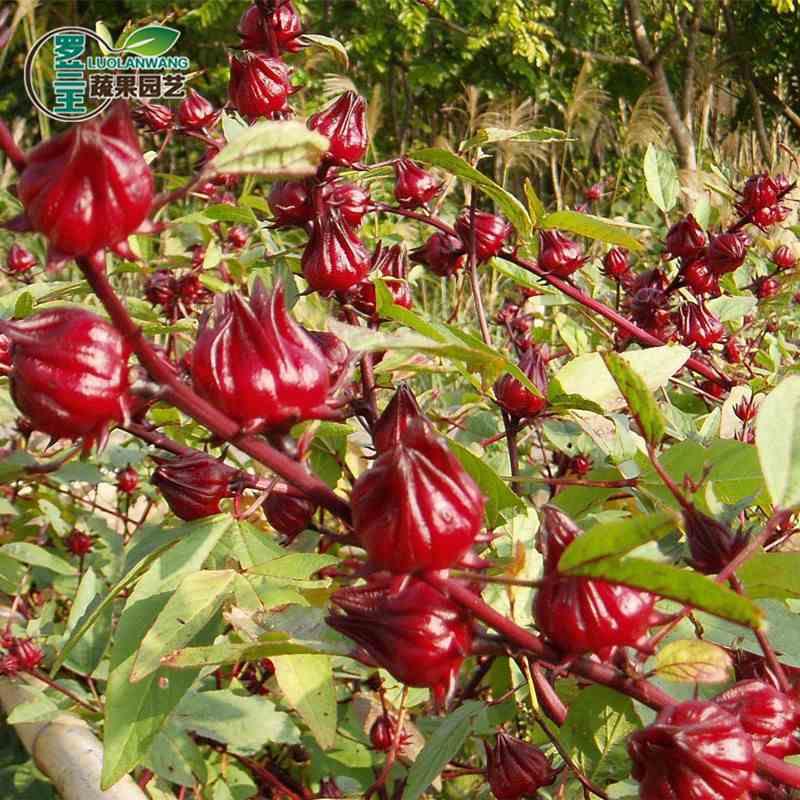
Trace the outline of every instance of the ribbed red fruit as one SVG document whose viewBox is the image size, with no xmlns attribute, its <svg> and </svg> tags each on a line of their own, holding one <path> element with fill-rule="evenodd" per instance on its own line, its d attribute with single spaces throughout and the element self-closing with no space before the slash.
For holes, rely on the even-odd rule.
<svg viewBox="0 0 800 800">
<path fill-rule="evenodd" d="M 68 256 L 86 256 L 124 240 L 141 225 L 150 210 L 154 191 L 153 174 L 142 156 L 127 104 L 117 101 L 106 116 L 74 126 L 37 146 L 27 154 L 27 165 L 20 176 L 17 189 L 27 220 L 33 229 L 45 235 L 53 249 Z"/>
<path fill-rule="evenodd" d="M 275 37 L 275 43 L 279 49 L 294 53 L 303 48 L 300 39 L 302 28 L 300 17 L 291 0 L 279 0 L 275 4 L 275 9 L 271 15 L 263 12 L 255 3 L 247 8 L 240 18 L 237 30 L 241 38 L 241 48 L 247 50 L 269 51 L 271 44 L 270 36 L 267 31 L 269 26 Z"/>
<path fill-rule="evenodd" d="M 373 429 L 373 442 L 378 453 L 384 452 L 403 442 L 407 430 L 417 424 L 428 424 L 418 405 L 413 393 L 407 384 L 402 384 L 397 390 L 389 403 L 377 421 Z"/>
<path fill-rule="evenodd" d="M 320 349 L 303 328 L 296 323 L 286 310 L 283 288 L 279 286 L 268 294 L 258 282 L 249 303 L 236 292 L 217 297 L 213 314 L 204 321 L 192 357 L 192 378 L 195 390 L 220 410 L 250 430 L 283 429 L 301 420 L 313 418 L 317 410 L 325 404 L 330 384 L 328 366 Z"/>
<path fill-rule="evenodd" d="M 397 573 L 408 573 L 420 570 L 449 568 L 459 561 L 470 548 L 482 525 L 485 499 L 476 483 L 467 473 L 442 439 L 420 420 L 406 428 L 399 443 L 387 450 L 356 480 L 351 497 L 354 529 L 368 555 L 371 566 Z"/>
<path fill-rule="evenodd" d="M 717 275 L 722 275 L 734 271 L 740 267 L 745 260 L 750 242 L 749 238 L 742 231 L 732 233 L 723 233 L 717 236 L 710 242 L 707 253 L 708 268 Z"/>
<path fill-rule="evenodd" d="M 587 259 L 584 255 L 582 247 L 575 241 L 557 231 L 547 230 L 540 232 L 540 246 L 538 264 L 540 268 L 561 278 L 567 278 L 583 266 Z"/>
<path fill-rule="evenodd" d="M 206 98 L 193 89 L 189 89 L 186 97 L 181 103 L 178 109 L 178 120 L 182 128 L 191 131 L 201 131 L 215 125 L 222 113 Z"/>
<path fill-rule="evenodd" d="M 497 733 L 494 748 L 484 742 L 487 761 L 487 779 L 492 792 L 498 800 L 519 800 L 524 797 L 535 797 L 538 790 L 553 783 L 557 774 L 544 754 L 539 748 L 501 731 Z"/>
<path fill-rule="evenodd" d="M 152 481 L 159 489 L 170 508 L 179 518 L 188 521 L 214 515 L 220 512 L 220 502 L 232 494 L 231 485 L 236 475 L 236 470 L 198 452 L 193 455 L 175 458 L 170 460 L 162 459 L 158 461 L 159 465 L 153 474 Z"/>
<path fill-rule="evenodd" d="M 82 438 L 87 448 L 97 439 L 102 439 L 110 424 L 121 421 L 127 416 L 129 404 L 128 387 L 128 363 L 131 347 L 115 328 L 95 314 L 78 308 L 56 308 L 40 312 L 18 322 L 0 323 L 0 330 L 11 339 L 11 395 L 18 409 L 30 419 L 36 429 L 58 438 Z"/>
<path fill-rule="evenodd" d="M 466 259 L 464 243 L 458 237 L 442 232 L 436 232 L 424 244 L 411 252 L 411 260 L 416 263 L 420 263 L 424 265 L 437 275 L 441 277 L 449 277 L 465 266 Z"/>
<path fill-rule="evenodd" d="M 327 157 L 338 164 L 349 166 L 361 161 L 365 153 L 368 141 L 366 122 L 366 101 L 352 90 L 343 94 L 324 109 L 310 117 L 307 122 L 308 127 L 327 137 L 330 143 Z"/>
<path fill-rule="evenodd" d="M 313 214 L 313 208 L 307 183 L 300 181 L 293 181 L 289 182 L 276 182 L 273 186 L 268 198 L 269 205 L 273 213 L 276 225 L 284 227 L 302 226 L 311 221 Z"/>
<path fill-rule="evenodd" d="M 615 279 L 619 279 L 628 274 L 630 270 L 630 264 L 627 251 L 620 247 L 614 247 L 607 252 L 603 259 L 604 272 L 610 277 Z"/>
<path fill-rule="evenodd" d="M 228 89 L 229 97 L 234 108 L 245 117 L 252 120 L 261 117 L 270 117 L 275 114 L 286 110 L 292 89 L 288 66 L 280 58 L 270 57 L 263 53 L 246 53 L 240 58 L 230 56 L 230 79 Z"/>
<path fill-rule="evenodd" d="M 404 245 L 398 244 L 388 247 L 379 242 L 372 256 L 371 272 L 379 274 L 390 294 L 394 304 L 410 310 L 413 303 L 411 290 L 406 278 L 408 266 L 408 256 Z M 348 301 L 362 313 L 377 319 L 376 285 L 369 279 L 360 283 L 349 292 Z"/>
<path fill-rule="evenodd" d="M 441 191 L 441 183 L 431 174 L 411 160 L 404 157 L 394 162 L 395 178 L 394 192 L 396 200 L 401 207 L 412 209 L 427 204 Z"/>
<path fill-rule="evenodd" d="M 300 493 L 291 489 L 285 493 L 272 492 L 263 505 L 263 509 L 268 522 L 276 531 L 284 536 L 289 542 L 296 538 L 310 523 L 316 510 L 315 504 Z"/>
<path fill-rule="evenodd" d="M 697 303 L 684 303 L 677 311 L 677 329 L 684 345 L 689 346 L 695 345 L 703 350 L 708 350 L 724 336 L 725 330 L 719 318 L 706 308 L 705 304 Z"/>
<path fill-rule="evenodd" d="M 633 776 L 640 784 L 640 800 L 743 800 L 748 797 L 754 773 L 754 750 L 751 738 L 732 714 L 711 702 L 690 701 L 662 709 L 653 724 L 633 734 L 629 740 L 628 749 L 633 762 Z"/>
<path fill-rule="evenodd" d="M 522 353 L 519 363 L 519 368 L 539 391 L 538 395 L 533 392 L 514 376 L 509 373 L 504 374 L 495 384 L 494 389 L 497 402 L 512 416 L 519 419 L 536 416 L 547 407 L 548 379 L 547 373 L 548 355 L 547 347 L 533 345 Z"/>
<path fill-rule="evenodd" d="M 346 291 L 363 280 L 369 271 L 371 259 L 369 253 L 355 232 L 343 220 L 339 212 L 334 210 L 316 218 L 312 224 L 311 236 L 302 256 L 301 263 L 303 275 L 312 289 L 324 294 Z"/>
<path fill-rule="evenodd" d="M 488 212 L 474 211 L 474 232 L 476 257 L 479 262 L 486 261 L 499 253 L 514 228 L 500 216 Z M 470 249 L 472 238 L 472 227 L 473 217 L 471 209 L 464 209 L 457 218 L 455 224 L 455 229 L 462 242 L 465 249 Z"/>
<path fill-rule="evenodd" d="M 13 243 L 7 254 L 6 266 L 8 271 L 15 274 L 21 274 L 27 272 L 37 265 L 37 259 L 28 249 L 17 243 Z"/>
<path fill-rule="evenodd" d="M 671 226 L 667 234 L 665 256 L 669 258 L 678 258 L 693 259 L 701 255 L 706 245 L 706 234 L 691 213 Z"/>
</svg>

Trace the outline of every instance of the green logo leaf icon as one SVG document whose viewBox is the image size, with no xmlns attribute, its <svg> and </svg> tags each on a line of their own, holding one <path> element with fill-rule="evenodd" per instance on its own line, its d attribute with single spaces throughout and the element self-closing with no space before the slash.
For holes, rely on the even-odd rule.
<svg viewBox="0 0 800 800">
<path fill-rule="evenodd" d="M 121 49 L 135 54 L 142 57 L 156 57 L 167 53 L 174 45 L 180 36 L 180 31 L 161 25 L 149 25 L 132 32 L 125 41 Z"/>
</svg>

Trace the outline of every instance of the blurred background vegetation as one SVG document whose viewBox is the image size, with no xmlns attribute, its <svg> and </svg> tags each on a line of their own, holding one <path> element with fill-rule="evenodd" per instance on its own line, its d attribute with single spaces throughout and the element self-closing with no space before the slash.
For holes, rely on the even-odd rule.
<svg viewBox="0 0 800 800">
<path fill-rule="evenodd" d="M 369 100 L 374 159 L 388 157 L 422 143 L 456 148 L 475 128 L 491 126 L 523 130 L 548 126 L 567 131 L 573 140 L 569 145 L 513 142 L 499 148 L 482 167 L 515 191 L 529 175 L 546 202 L 558 206 L 580 204 L 585 188 L 600 180 L 617 200 L 634 184 L 633 162 L 640 173 L 641 149 L 652 143 L 671 150 L 682 169 L 707 171 L 723 163 L 736 173 L 772 165 L 788 157 L 778 144 L 796 139 L 800 126 L 800 9 L 790 0 L 423 0 L 295 0 L 308 31 L 334 36 L 347 46 L 352 64 L 349 70 L 315 48 L 291 58 L 301 89 L 293 104 L 301 113 L 315 110 L 322 99 L 353 85 Z M 198 69 L 191 85 L 220 104 L 226 101 L 227 49 L 237 43 L 234 27 L 248 0 L 23 0 L 10 6 L 4 38 L 11 37 L 1 56 L 3 88 L 0 111 L 27 143 L 39 139 L 39 126 L 22 88 L 22 66 L 29 44 L 44 31 L 68 23 L 94 27 L 99 19 L 116 35 L 148 21 L 165 21 L 184 32 L 176 51 L 190 56 Z"/>
</svg>

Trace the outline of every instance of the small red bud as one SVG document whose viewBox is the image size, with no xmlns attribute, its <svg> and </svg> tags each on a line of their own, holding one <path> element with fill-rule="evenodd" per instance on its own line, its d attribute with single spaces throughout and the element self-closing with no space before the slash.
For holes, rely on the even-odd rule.
<svg viewBox="0 0 800 800">
<path fill-rule="evenodd" d="M 618 280 L 629 273 L 630 269 L 629 257 L 627 251 L 620 247 L 613 247 L 604 257 L 603 262 L 605 274 L 610 277 Z"/>
<path fill-rule="evenodd" d="M 540 246 L 538 264 L 540 268 L 561 278 L 567 278 L 583 266 L 587 259 L 584 255 L 582 247 L 575 241 L 557 231 L 547 230 L 540 232 Z"/>
<path fill-rule="evenodd" d="M 14 274 L 21 274 L 27 272 L 36 266 L 38 262 L 35 256 L 28 250 L 20 244 L 14 243 L 9 250 L 6 262 L 6 267 L 8 271 Z"/>
<path fill-rule="evenodd" d="M 413 393 L 407 384 L 401 384 L 377 421 L 373 430 L 373 440 L 377 453 L 383 453 L 403 442 L 407 430 L 415 424 L 429 424 L 419 407 Z"/>
<path fill-rule="evenodd" d="M 353 228 L 360 226 L 366 213 L 370 211 L 372 203 L 369 191 L 359 185 L 339 180 L 334 180 L 322 186 L 322 205 L 326 210 L 333 208 L 338 210 L 344 222 Z"/>
<path fill-rule="evenodd" d="M 666 237 L 666 249 L 664 254 L 667 259 L 678 258 L 693 259 L 701 255 L 706 243 L 706 234 L 691 213 L 671 226 Z"/>
<path fill-rule="evenodd" d="M 338 164 L 350 166 L 361 161 L 367 148 L 368 136 L 366 125 L 366 100 L 352 91 L 347 91 L 321 111 L 311 116 L 307 122 L 308 127 L 327 137 L 330 143 L 327 158 Z"/>
<path fill-rule="evenodd" d="M 703 350 L 708 350 L 724 336 L 725 329 L 719 319 L 702 304 L 698 303 L 684 303 L 677 311 L 677 329 L 685 346 L 696 346 Z"/>
<path fill-rule="evenodd" d="M 693 568 L 704 574 L 718 574 L 740 552 L 747 542 L 747 537 L 741 533 L 736 535 L 724 524 L 695 509 L 690 511 L 684 510 L 683 515 L 685 530 L 691 558 L 690 562 Z"/>
<path fill-rule="evenodd" d="M 38 669 L 44 659 L 44 654 L 41 648 L 30 639 L 18 639 L 13 647 L 11 654 L 16 657 L 21 671 L 32 672 Z"/>
<path fill-rule="evenodd" d="M 194 455 L 175 458 L 171 460 L 161 459 L 157 461 L 159 465 L 153 474 L 152 481 L 160 490 L 170 508 L 179 518 L 188 521 L 213 515 L 220 512 L 219 504 L 223 499 L 232 495 L 231 485 L 236 475 L 235 470 L 211 458 L 199 453 Z"/>
<path fill-rule="evenodd" d="M 464 244 L 458 237 L 442 232 L 436 232 L 423 245 L 412 252 L 410 257 L 413 262 L 423 264 L 440 277 L 448 277 L 454 274 L 464 266 L 466 260 Z"/>
<path fill-rule="evenodd" d="M 771 258 L 776 267 L 781 270 L 787 270 L 792 269 L 795 265 L 797 260 L 793 252 L 790 247 L 786 245 L 782 245 L 774 250 L 772 253 Z"/>
<path fill-rule="evenodd" d="M 278 182 L 273 185 L 268 201 L 274 217 L 276 225 L 283 227 L 303 226 L 312 220 L 313 209 L 307 184 L 305 182 L 293 181 L 291 182 Z"/>
<path fill-rule="evenodd" d="M 373 254 L 372 259 L 371 271 L 379 273 L 391 295 L 393 303 L 404 308 L 410 309 L 413 303 L 410 288 L 406 279 L 408 256 L 404 245 L 398 244 L 386 248 L 380 241 Z M 377 319 L 376 294 L 375 284 L 368 280 L 357 285 L 348 295 L 349 302 L 360 312 Z"/>
<path fill-rule="evenodd" d="M 155 133 L 168 131 L 172 126 L 174 121 L 174 116 L 172 111 L 168 106 L 161 104 L 154 104 L 142 102 L 133 112 L 135 118 L 138 123 L 144 126 L 150 131 Z"/>
<path fill-rule="evenodd" d="M 181 103 L 178 110 L 178 120 L 183 129 L 190 131 L 200 131 L 214 126 L 221 115 L 221 111 L 215 108 L 212 103 L 193 89 L 189 89 L 186 97 Z"/>
<path fill-rule="evenodd" d="M 741 362 L 742 356 L 742 351 L 739 343 L 735 338 L 731 337 L 727 341 L 724 348 L 724 354 L 727 361 L 733 364 Z"/>
<path fill-rule="evenodd" d="M 587 202 L 590 203 L 596 202 L 602 198 L 604 190 L 604 186 L 601 181 L 590 186 L 584 193 L 584 197 Z"/>
<path fill-rule="evenodd" d="M 394 162 L 395 178 L 395 185 L 394 192 L 396 200 L 401 207 L 411 209 L 428 204 L 441 191 L 441 184 L 433 175 L 422 168 L 409 159 L 404 157 Z"/>
<path fill-rule="evenodd" d="M 320 349 L 328 366 L 331 387 L 335 385 L 344 371 L 351 364 L 351 352 L 347 345 L 333 333 L 322 331 L 310 331 L 308 333 Z"/>
<path fill-rule="evenodd" d="M 232 105 L 247 119 L 252 120 L 262 117 L 270 118 L 287 109 L 289 96 L 292 90 L 288 66 L 279 58 L 257 52 L 244 54 L 242 58 L 230 56 L 230 77 L 228 92 Z"/>
<path fill-rule="evenodd" d="M 501 732 L 497 732 L 494 749 L 484 742 L 487 761 L 487 779 L 492 792 L 498 800 L 519 800 L 524 797 L 535 797 L 540 788 L 551 785 L 555 780 L 557 774 L 542 751 L 535 746 Z"/>
<path fill-rule="evenodd" d="M 117 490 L 126 494 L 132 494 L 138 488 L 139 482 L 139 477 L 138 472 L 131 466 L 121 470 L 117 474 Z"/>
<path fill-rule="evenodd" d="M 780 194 L 780 188 L 772 178 L 766 173 L 762 173 L 749 178 L 743 187 L 740 208 L 745 213 L 752 213 L 764 208 L 773 206 L 778 202 Z"/>
<path fill-rule="evenodd" d="M 475 210 L 474 215 L 474 228 L 476 257 L 479 262 L 484 262 L 497 255 L 510 235 L 513 229 L 511 225 L 500 216 L 490 213 Z M 457 218 L 455 224 L 455 229 L 462 242 L 465 249 L 469 249 L 472 235 L 472 209 L 464 209 Z"/>
<path fill-rule="evenodd" d="M 76 556 L 81 557 L 85 556 L 92 551 L 94 544 L 94 538 L 83 532 L 75 530 L 65 540 L 65 544 L 70 553 Z"/>
<path fill-rule="evenodd" d="M 763 277 L 756 280 L 755 291 L 756 297 L 761 300 L 771 299 L 780 293 L 781 285 L 779 279 L 772 277 Z"/>
<path fill-rule="evenodd" d="M 265 515 L 269 524 L 289 542 L 295 539 L 310 523 L 316 510 L 315 504 L 300 493 L 292 490 L 286 493 L 272 492 L 263 505 Z"/>
<path fill-rule="evenodd" d="M 716 296 L 720 294 L 719 277 L 709 270 L 707 261 L 705 257 L 699 257 L 683 263 L 681 271 L 684 280 L 693 293 L 698 296 L 707 295 L 712 295 Z"/>
<path fill-rule="evenodd" d="M 248 228 L 243 225 L 237 225 L 230 228 L 228 231 L 226 239 L 233 249 L 239 250 L 244 247 L 247 243 L 250 234 Z"/>
<path fill-rule="evenodd" d="M 357 235 L 343 220 L 339 212 L 333 211 L 316 218 L 312 223 L 312 232 L 301 259 L 303 274 L 312 289 L 321 293 L 343 292 L 362 281 L 369 271 L 371 259 L 370 255 Z"/>
<path fill-rule="evenodd" d="M 750 241 L 744 232 L 739 231 L 735 233 L 723 233 L 713 238 L 709 245 L 707 255 L 708 267 L 715 275 L 722 275 L 736 270 L 742 265 L 746 257 Z"/>
<path fill-rule="evenodd" d="M 526 388 L 519 380 L 509 373 L 504 374 L 495 384 L 494 389 L 497 402 L 512 416 L 519 419 L 533 417 L 541 413 L 547 407 L 548 381 L 547 371 L 548 359 L 548 350 L 546 346 L 530 346 L 520 357 L 519 368 L 539 391 L 538 395 Z"/>
</svg>

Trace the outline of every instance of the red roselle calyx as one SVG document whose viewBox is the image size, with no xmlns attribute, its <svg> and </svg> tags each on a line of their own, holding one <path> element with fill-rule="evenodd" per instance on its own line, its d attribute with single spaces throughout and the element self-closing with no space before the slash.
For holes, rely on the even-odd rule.
<svg viewBox="0 0 800 800">
<path fill-rule="evenodd" d="M 719 277 L 708 268 L 708 263 L 706 258 L 702 256 L 683 263 L 681 270 L 681 274 L 685 283 L 692 292 L 697 296 L 708 295 L 718 296 L 720 294 Z"/>
<path fill-rule="evenodd" d="M 436 232 L 424 244 L 410 253 L 411 261 L 425 265 L 433 272 L 441 277 L 449 277 L 459 270 L 464 266 L 466 259 L 464 244 L 458 237 L 442 232 Z"/>
<path fill-rule="evenodd" d="M 781 189 L 774 179 L 766 173 L 762 173 L 750 177 L 746 182 L 741 194 L 741 200 L 737 207 L 740 213 L 747 214 L 756 212 L 759 210 L 773 206 L 780 200 Z"/>
<path fill-rule="evenodd" d="M 11 340 L 5 335 L 0 333 L 0 368 L 4 368 L 7 370 L 11 365 Z M 4 369 L 0 369 L 0 374 L 3 374 Z"/>
<path fill-rule="evenodd" d="M 308 527 L 316 510 L 316 506 L 302 494 L 290 488 L 286 493 L 272 493 L 263 504 L 263 509 L 269 524 L 289 542 L 293 540 L 304 530 Z"/>
<path fill-rule="evenodd" d="M 316 343 L 286 310 L 283 288 L 279 286 L 268 294 L 261 283 L 257 281 L 249 304 L 236 292 L 217 297 L 213 314 L 204 320 L 192 357 L 192 379 L 196 391 L 222 411 L 251 431 L 284 429 L 301 420 L 314 418 L 326 401 L 330 385 L 328 364 Z"/>
<path fill-rule="evenodd" d="M 413 578 L 399 589 L 395 581 L 376 581 L 363 587 L 341 589 L 332 595 L 331 602 L 344 613 L 331 614 L 327 619 L 329 625 L 356 642 L 380 666 L 386 669 L 398 680 L 410 686 L 430 688 L 440 708 L 452 693 L 461 664 L 471 650 L 472 630 L 460 607 L 426 583 Z"/>
<path fill-rule="evenodd" d="M 181 519 L 189 521 L 213 515 L 220 512 L 219 502 L 233 494 L 232 485 L 237 474 L 235 470 L 216 460 L 199 453 L 188 456 L 171 459 L 156 459 L 159 465 L 153 474 L 152 481 L 160 490 L 171 510 Z"/>
<path fill-rule="evenodd" d="M 328 367 L 331 387 L 335 386 L 343 373 L 351 363 L 351 352 L 348 346 L 334 334 L 326 331 L 308 331 L 309 335 L 316 343 L 323 355 Z"/>
<path fill-rule="evenodd" d="M 369 271 L 371 258 L 369 253 L 354 231 L 344 222 L 339 212 L 334 210 L 319 216 L 313 221 L 311 236 L 302 256 L 301 263 L 303 274 L 312 289 L 324 294 L 345 291 L 363 280 Z"/>
<path fill-rule="evenodd" d="M 174 115 L 172 111 L 168 106 L 161 104 L 154 104 L 143 102 L 133 110 L 134 119 L 153 133 L 165 132 L 173 126 L 174 120 Z"/>
<path fill-rule="evenodd" d="M 666 249 L 664 254 L 665 258 L 679 258 L 692 259 L 701 255 L 706 245 L 706 234 L 691 213 L 671 226 L 666 237 Z"/>
<path fill-rule="evenodd" d="M 292 90 L 288 66 L 280 58 L 267 56 L 263 53 L 245 53 L 242 58 L 230 56 L 230 77 L 228 92 L 232 105 L 245 117 L 251 120 L 261 117 L 271 117 L 287 109 L 289 96 Z"/>
<path fill-rule="evenodd" d="M 12 645 L 10 649 L 10 655 L 14 656 L 17 660 L 18 668 L 22 671 L 32 672 L 38 669 L 44 659 L 44 654 L 41 648 L 30 639 L 17 639 Z"/>
<path fill-rule="evenodd" d="M 20 322 L 0 322 L 0 330 L 11 340 L 11 395 L 18 409 L 31 420 L 35 428 L 57 438 L 83 438 L 85 447 L 89 448 L 95 440 L 103 441 L 109 425 L 127 418 L 129 406 L 128 385 L 128 360 L 131 350 L 130 346 L 114 327 L 93 313 L 75 308 L 56 308 L 37 313 Z"/>
<path fill-rule="evenodd" d="M 239 21 L 237 30 L 241 38 L 241 48 L 245 50 L 255 50 L 270 51 L 271 41 L 267 29 L 272 29 L 278 49 L 294 53 L 303 48 L 299 38 L 302 34 L 302 24 L 298 13 L 291 0 L 279 0 L 272 14 L 266 14 L 255 3 L 246 9 Z"/>
<path fill-rule="evenodd" d="M 307 122 L 308 127 L 327 137 L 330 143 L 326 158 L 338 164 L 349 166 L 360 162 L 366 151 L 368 140 L 366 125 L 366 101 L 352 90 L 342 95 L 321 111 L 311 116 Z"/>
<path fill-rule="evenodd" d="M 587 260 L 584 256 L 582 247 L 575 241 L 557 231 L 547 230 L 540 232 L 540 246 L 538 264 L 540 268 L 561 278 L 566 278 L 582 267 Z"/>
<path fill-rule="evenodd" d="M 730 528 L 696 509 L 683 509 L 684 525 L 691 558 L 690 563 L 693 568 L 704 574 L 718 574 L 740 552 L 747 542 L 747 537 L 742 533 L 734 535 Z"/>
<path fill-rule="evenodd" d="M 153 201 L 154 183 L 152 172 L 142 156 L 127 104 L 117 101 L 107 115 L 75 126 L 35 147 L 26 156 L 27 164 L 20 176 L 17 188 L 19 198 L 24 208 L 23 222 L 46 236 L 52 249 L 65 256 L 86 256 L 122 242 L 142 224 Z"/>
<path fill-rule="evenodd" d="M 630 270 L 630 265 L 627 251 L 620 247 L 614 247 L 607 252 L 603 259 L 604 272 L 610 277 L 618 280 L 627 275 Z"/>
<path fill-rule="evenodd" d="M 512 226 L 500 216 L 490 213 L 475 210 L 474 215 L 474 232 L 476 257 L 479 262 L 484 262 L 498 254 L 513 230 Z M 469 250 L 471 245 L 473 213 L 471 209 L 467 208 L 460 213 L 455 222 L 455 229 L 462 242 L 465 249 Z"/>
<path fill-rule="evenodd" d="M 800 709 L 795 699 L 784 694 L 776 688 L 759 680 L 746 680 L 736 684 L 716 697 L 714 702 L 739 720 L 742 727 L 751 737 L 756 751 L 763 751 L 779 759 L 800 753 L 800 739 L 797 735 L 797 728 L 800 721 Z"/>
<path fill-rule="evenodd" d="M 685 303 L 678 309 L 676 325 L 684 345 L 689 346 L 695 345 L 703 350 L 708 350 L 721 339 L 725 331 L 721 321 L 701 303 Z"/>
<path fill-rule="evenodd" d="M 410 310 L 413 302 L 410 287 L 406 279 L 408 256 L 404 245 L 398 244 L 388 247 L 379 242 L 373 254 L 372 259 L 371 271 L 378 273 L 392 297 L 392 303 Z M 356 310 L 373 318 L 377 318 L 377 305 L 375 284 L 368 280 L 359 284 L 350 291 L 348 299 Z"/>
<path fill-rule="evenodd" d="M 359 185 L 339 180 L 335 180 L 323 185 L 320 190 L 321 194 L 321 204 L 324 209 L 337 209 L 345 223 L 356 229 L 360 226 L 366 213 L 370 210 L 372 204 L 369 192 Z"/>
<path fill-rule="evenodd" d="M 419 424 L 429 424 L 419 407 L 413 393 L 407 384 L 402 384 L 395 393 L 392 399 L 376 422 L 372 432 L 375 448 L 378 453 L 382 453 L 403 442 L 406 432 L 411 426 Z"/>
<path fill-rule="evenodd" d="M 412 209 L 428 204 L 441 190 L 441 183 L 430 173 L 425 170 L 410 159 L 403 157 L 394 162 L 395 178 L 394 194 L 399 206 Z"/>
<path fill-rule="evenodd" d="M 482 525 L 485 500 L 479 488 L 449 449 L 446 442 L 425 423 L 418 420 L 407 426 L 398 443 L 383 452 L 370 469 L 364 472 L 354 484 L 351 497 L 354 529 L 368 555 L 371 566 L 395 573 L 407 573 L 429 569 L 446 569 L 457 563 L 470 548 Z"/>
<path fill-rule="evenodd" d="M 707 252 L 707 261 L 709 269 L 718 276 L 734 271 L 740 267 L 745 260 L 750 241 L 746 234 L 740 230 L 734 233 L 723 233 L 713 238 L 709 245 Z"/>
<path fill-rule="evenodd" d="M 544 555 L 546 567 L 544 577 L 534 600 L 534 615 L 537 627 L 565 654 L 576 655 L 591 652 L 603 658 L 607 656 L 613 647 L 636 646 L 644 641 L 648 629 L 652 623 L 655 597 L 649 593 L 600 580 L 566 576 L 559 573 L 557 565 L 563 551 L 582 531 L 564 514 L 551 509 L 546 515 L 538 543 L 539 548 Z"/>
<path fill-rule="evenodd" d="M 21 245 L 14 242 L 8 252 L 6 262 L 6 267 L 9 272 L 15 274 L 21 274 L 27 272 L 37 265 L 37 259 L 31 252 Z"/>
<path fill-rule="evenodd" d="M 497 732 L 495 745 L 493 748 L 484 742 L 487 762 L 486 776 L 492 792 L 498 800 L 520 800 L 520 798 L 537 796 L 538 789 L 553 784 L 557 774 L 544 754 L 538 747 L 501 732 Z"/>
<path fill-rule="evenodd" d="M 127 467 L 117 472 L 117 481 L 116 485 L 119 492 L 126 494 L 132 494 L 139 487 L 139 473 L 132 467 Z"/>
<path fill-rule="evenodd" d="M 221 111 L 215 108 L 211 102 L 193 89 L 189 89 L 186 97 L 181 103 L 178 109 L 178 120 L 182 128 L 189 131 L 202 131 L 215 125 L 221 115 Z"/>
<path fill-rule="evenodd" d="M 633 734 L 629 740 L 628 749 L 633 762 L 633 776 L 640 784 L 640 799 L 645 800 L 712 798 L 720 800 L 741 800 L 748 797 L 754 775 L 754 750 L 751 738 L 732 714 L 711 702 L 689 701 L 662 709 L 653 724 Z"/>
<path fill-rule="evenodd" d="M 379 715 L 372 724 L 369 734 L 371 745 L 376 751 L 383 752 L 388 752 L 392 747 L 397 728 L 397 720 L 387 713 Z M 402 752 L 403 748 L 410 740 L 410 735 L 401 729 L 398 745 L 398 752 Z"/>
<path fill-rule="evenodd" d="M 497 401 L 509 414 L 518 419 L 536 416 L 547 407 L 548 380 L 547 369 L 549 352 L 547 346 L 532 345 L 520 357 L 519 368 L 539 391 L 538 395 L 527 388 L 516 378 L 508 372 L 495 382 L 494 390 Z"/>
<path fill-rule="evenodd" d="M 93 550 L 94 542 L 93 537 L 83 532 L 75 530 L 71 532 L 69 536 L 65 539 L 65 544 L 69 552 L 78 557 L 84 557 Z"/>
<path fill-rule="evenodd" d="M 312 220 L 313 208 L 308 187 L 305 182 L 293 181 L 291 182 L 276 182 L 271 189 L 268 200 L 271 209 L 277 226 L 284 227 L 303 226 Z"/>
<path fill-rule="evenodd" d="M 780 282 L 777 278 L 771 277 L 762 277 L 756 280 L 754 289 L 757 298 L 763 300 L 770 299 L 779 294 L 781 286 Z"/>
<path fill-rule="evenodd" d="M 775 265 L 780 270 L 785 270 L 792 269 L 795 265 L 797 260 L 790 247 L 786 245 L 783 245 L 778 247 L 772 252 L 771 259 Z"/>
</svg>

